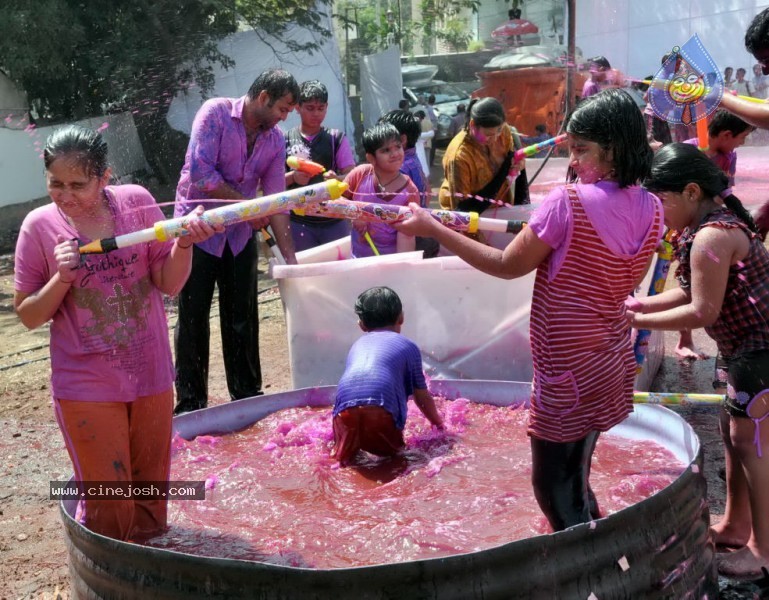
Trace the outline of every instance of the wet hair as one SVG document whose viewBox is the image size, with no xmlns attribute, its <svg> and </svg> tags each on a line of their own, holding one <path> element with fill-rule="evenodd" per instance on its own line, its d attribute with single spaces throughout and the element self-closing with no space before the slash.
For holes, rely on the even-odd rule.
<svg viewBox="0 0 769 600">
<path fill-rule="evenodd" d="M 270 69 L 261 73 L 253 83 L 247 93 L 248 99 L 255 99 L 262 91 L 266 91 L 270 99 L 269 106 L 273 105 L 276 101 L 290 93 L 292 97 L 292 103 L 296 103 L 300 95 L 299 87 L 293 75 L 282 69 Z"/>
<path fill-rule="evenodd" d="M 421 135 L 421 125 L 419 120 L 415 115 L 408 111 L 399 109 L 390 111 L 379 118 L 379 123 L 390 123 L 398 130 L 399 134 L 406 136 L 406 148 L 413 148 Z"/>
<path fill-rule="evenodd" d="M 724 131 L 730 131 L 735 137 L 747 130 L 753 130 L 755 128 L 737 116 L 723 109 L 719 109 L 714 114 L 708 125 L 708 134 L 713 137 Z"/>
<path fill-rule="evenodd" d="M 410 105 L 409 106 L 409 101 L 404 98 L 399 101 L 398 105 L 398 109 L 401 110 L 408 110 Z"/>
<path fill-rule="evenodd" d="M 371 127 L 364 130 L 362 137 L 362 143 L 366 154 L 375 154 L 376 150 L 382 147 L 388 142 L 392 140 L 396 140 L 400 143 L 400 134 L 397 128 L 393 125 L 389 123 L 382 123 L 380 122 Z"/>
<path fill-rule="evenodd" d="M 760 233 L 753 219 L 737 197 L 732 194 L 722 197 L 723 192 L 729 188 L 729 179 L 725 173 L 694 145 L 683 143 L 672 143 L 664 146 L 654 156 L 649 176 L 643 181 L 643 186 L 651 192 L 668 192 L 681 193 L 689 183 L 696 183 L 706 197 L 713 198 L 720 195 L 725 205 L 741 219 L 753 232 Z"/>
<path fill-rule="evenodd" d="M 426 114 L 425 111 L 420 109 L 421 110 L 418 110 L 413 113 L 416 117 L 420 119 L 424 119 L 426 118 Z"/>
<path fill-rule="evenodd" d="M 107 144 L 99 133 L 91 129 L 78 125 L 71 124 L 56 130 L 48 137 L 43 153 L 44 163 L 47 170 L 55 160 L 64 156 L 74 158 L 89 176 L 102 177 L 109 166 L 107 158 L 108 154 Z"/>
<path fill-rule="evenodd" d="M 603 56 L 599 55 L 591 58 L 587 61 L 590 67 L 599 67 L 604 70 L 608 70 L 612 68 L 608 60 Z"/>
<path fill-rule="evenodd" d="M 428 98 L 428 104 L 434 104 L 436 101 L 436 97 L 434 94 L 430 94 Z"/>
<path fill-rule="evenodd" d="M 614 171 L 617 182 L 621 188 L 637 184 L 648 175 L 653 156 L 653 152 L 647 140 L 647 132 L 642 114 L 632 97 L 624 90 L 612 88 L 603 91 L 582 101 L 568 118 L 566 129 L 568 133 L 598 144 L 606 152 L 611 151 Z M 567 176 L 568 181 L 573 182 L 577 179 L 576 173 L 570 167 Z"/>
<path fill-rule="evenodd" d="M 379 329 L 396 325 L 402 313 L 402 304 L 398 294 L 388 287 L 382 286 L 368 289 L 359 295 L 355 304 L 355 312 L 365 328 L 369 330 Z"/>
<path fill-rule="evenodd" d="M 490 97 L 480 99 L 476 98 L 471 100 L 466 111 L 468 115 L 464 128 L 468 130 L 471 119 L 477 127 L 497 127 L 505 123 L 505 114 L 504 107 L 496 98 Z"/>
<path fill-rule="evenodd" d="M 545 124 L 537 124 L 535 127 L 535 131 L 536 131 L 541 134 L 546 134 L 547 132 L 547 128 Z"/>
<path fill-rule="evenodd" d="M 733 75 L 734 70 L 732 67 L 728 66 L 724 68 L 724 76 L 726 76 L 727 72 L 731 75 L 732 73 Z"/>
<path fill-rule="evenodd" d="M 464 103 L 459 103 L 456 108 L 457 114 L 463 113 L 466 112 L 467 107 L 466 106 Z"/>
<path fill-rule="evenodd" d="M 328 91 L 325 85 L 318 80 L 309 80 L 302 83 L 299 87 L 298 104 L 302 104 L 306 102 L 314 101 L 318 101 L 322 103 L 328 103 Z"/>
<path fill-rule="evenodd" d="M 746 74 L 746 69 L 744 68 L 738 68 L 735 74 L 738 75 L 741 73 L 744 75 Z"/>
<path fill-rule="evenodd" d="M 754 56 L 756 52 L 769 47 L 769 7 L 755 16 L 746 31 L 744 41 L 746 49 Z"/>
</svg>

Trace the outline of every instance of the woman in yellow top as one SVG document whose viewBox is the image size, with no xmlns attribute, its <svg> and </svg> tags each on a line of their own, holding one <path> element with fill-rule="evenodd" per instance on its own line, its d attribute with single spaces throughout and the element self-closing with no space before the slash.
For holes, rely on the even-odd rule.
<svg viewBox="0 0 769 600">
<path fill-rule="evenodd" d="M 443 159 L 444 179 L 439 192 L 439 201 L 442 208 L 454 210 L 482 212 L 492 203 L 529 204 L 528 186 L 524 160 L 514 164 L 513 153 L 521 144 L 511 127 L 506 124 L 504 108 L 498 100 L 490 98 L 473 99 L 467 108 L 468 117 L 465 129 L 459 132 L 448 145 Z"/>
</svg>

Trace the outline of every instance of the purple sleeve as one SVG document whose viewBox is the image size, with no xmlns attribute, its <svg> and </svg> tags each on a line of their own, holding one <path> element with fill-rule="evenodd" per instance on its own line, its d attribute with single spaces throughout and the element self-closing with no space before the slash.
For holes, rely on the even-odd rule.
<svg viewBox="0 0 769 600">
<path fill-rule="evenodd" d="M 202 105 L 195 117 L 192 127 L 188 152 L 189 156 L 187 163 L 189 164 L 191 185 L 200 190 L 209 191 L 214 189 L 224 180 L 217 168 L 220 142 L 224 126 L 222 122 L 217 100 L 211 100 Z"/>
<path fill-rule="evenodd" d="M 596 94 L 599 92 L 598 86 L 592 79 L 588 79 L 583 86 L 582 95 L 583 98 L 586 98 Z"/>
<path fill-rule="evenodd" d="M 541 204 L 534 211 L 528 225 L 538 238 L 555 250 L 563 245 L 569 230 L 570 211 L 565 188 L 561 187 L 552 190 Z"/>
<path fill-rule="evenodd" d="M 411 369 L 412 385 L 414 390 L 423 390 L 427 389 L 427 386 L 424 374 L 421 356 L 421 352 L 415 343 L 413 346 L 414 350 L 411 359 L 409 368 Z"/>
<path fill-rule="evenodd" d="M 737 151 L 732 151 L 729 155 L 729 165 L 728 169 L 727 174 L 729 181 L 729 186 L 732 187 L 735 185 L 736 170 L 737 160 Z"/>
<path fill-rule="evenodd" d="M 352 167 L 356 164 L 348 138 L 346 135 L 342 135 L 341 140 L 336 152 L 335 161 L 335 170 L 340 171 Z"/>
<path fill-rule="evenodd" d="M 33 293 L 41 289 L 52 276 L 47 259 L 43 242 L 39 234 L 49 229 L 50 223 L 43 221 L 41 226 L 40 220 L 28 216 L 24 221 L 20 229 L 15 248 L 14 285 L 15 290 L 27 294 Z"/>
</svg>

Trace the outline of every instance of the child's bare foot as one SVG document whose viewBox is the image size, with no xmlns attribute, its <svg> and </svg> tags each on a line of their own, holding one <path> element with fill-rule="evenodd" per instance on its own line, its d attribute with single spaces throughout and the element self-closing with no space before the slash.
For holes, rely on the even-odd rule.
<svg viewBox="0 0 769 600">
<path fill-rule="evenodd" d="M 732 578 L 743 579 L 759 577 L 762 574 L 761 567 L 769 567 L 769 558 L 760 556 L 756 550 L 748 546 L 743 548 L 730 553 L 726 553 L 717 555 L 717 564 L 719 574 Z"/>
<path fill-rule="evenodd" d="M 675 353 L 679 358 L 691 360 L 705 359 L 709 358 L 707 354 L 699 351 L 692 345 L 684 345 L 679 341 L 675 349 Z"/>
<path fill-rule="evenodd" d="M 712 526 L 710 529 L 711 536 L 715 544 L 717 552 L 728 552 L 745 547 L 750 537 L 750 530 L 743 533 L 733 526 L 728 526 L 722 521 Z"/>
</svg>

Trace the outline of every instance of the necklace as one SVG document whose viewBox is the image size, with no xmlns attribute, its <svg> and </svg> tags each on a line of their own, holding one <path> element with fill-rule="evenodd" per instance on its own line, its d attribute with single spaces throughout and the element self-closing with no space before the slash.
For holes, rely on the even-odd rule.
<svg viewBox="0 0 769 600">
<path fill-rule="evenodd" d="M 386 193 L 386 188 L 394 182 L 401 176 L 399 172 L 395 177 L 388 182 L 384 184 L 381 183 L 378 176 L 375 174 L 377 189 L 379 193 Z"/>
</svg>

